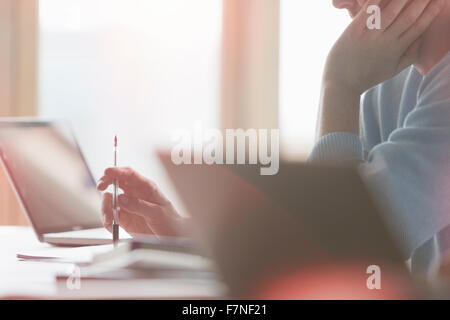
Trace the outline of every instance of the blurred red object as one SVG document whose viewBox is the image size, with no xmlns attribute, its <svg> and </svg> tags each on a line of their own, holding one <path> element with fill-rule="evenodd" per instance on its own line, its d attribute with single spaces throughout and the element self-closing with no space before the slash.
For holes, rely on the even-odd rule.
<svg viewBox="0 0 450 320">
<path fill-rule="evenodd" d="M 370 289 L 368 285 L 368 280 L 370 282 L 371 273 L 366 273 L 366 269 L 363 265 L 357 264 L 352 265 L 329 265 L 288 272 L 286 274 L 275 277 L 261 285 L 254 292 L 252 298 L 266 300 L 404 300 L 417 298 L 416 291 L 409 280 L 402 275 L 392 270 L 381 270 L 380 279 L 380 289 Z"/>
</svg>

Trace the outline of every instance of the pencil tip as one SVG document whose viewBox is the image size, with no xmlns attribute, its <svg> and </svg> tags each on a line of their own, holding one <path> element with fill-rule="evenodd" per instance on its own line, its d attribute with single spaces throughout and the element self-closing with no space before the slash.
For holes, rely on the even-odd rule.
<svg viewBox="0 0 450 320">
<path fill-rule="evenodd" d="M 114 145 L 117 146 L 117 135 L 115 135 L 114 140 Z"/>
</svg>

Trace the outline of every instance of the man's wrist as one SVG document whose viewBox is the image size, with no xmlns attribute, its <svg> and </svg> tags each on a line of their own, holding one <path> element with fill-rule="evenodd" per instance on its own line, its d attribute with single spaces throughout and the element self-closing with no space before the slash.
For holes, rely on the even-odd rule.
<svg viewBox="0 0 450 320">
<path fill-rule="evenodd" d="M 327 81 L 322 83 L 322 103 L 324 103 L 323 107 L 330 108 L 338 108 L 343 111 L 354 112 L 359 112 L 359 104 L 361 93 L 357 90 L 343 83 Z"/>
<path fill-rule="evenodd" d="M 322 82 L 322 87 L 323 91 L 327 90 L 342 93 L 343 96 L 352 97 L 359 97 L 362 95 L 363 91 L 355 85 L 350 84 L 342 79 L 330 78 L 325 78 Z"/>
<path fill-rule="evenodd" d="M 359 133 L 359 107 L 360 95 L 358 91 L 336 82 L 327 81 L 323 83 L 322 87 L 321 104 L 321 112 L 319 121 L 319 137 L 320 137 L 333 132 L 347 132 L 357 134 Z"/>
</svg>

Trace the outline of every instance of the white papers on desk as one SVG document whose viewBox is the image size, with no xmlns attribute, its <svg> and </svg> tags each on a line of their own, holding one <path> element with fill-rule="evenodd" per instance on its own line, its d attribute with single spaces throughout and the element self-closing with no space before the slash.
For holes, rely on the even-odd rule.
<svg viewBox="0 0 450 320">
<path fill-rule="evenodd" d="M 136 250 L 125 252 L 118 250 L 116 255 L 114 251 L 101 254 L 95 256 L 91 265 L 81 269 L 81 277 L 93 279 L 135 279 L 168 277 L 173 278 L 215 278 L 216 274 L 214 265 L 211 260 L 199 255 L 178 252 L 150 249 L 134 249 Z"/>
<path fill-rule="evenodd" d="M 112 243 L 107 245 L 90 246 L 76 247 L 73 248 L 69 247 L 48 247 L 44 249 L 24 250 L 17 253 L 16 257 L 20 260 L 41 261 L 50 262 L 67 263 L 84 265 L 85 264 L 89 264 L 93 261 L 93 257 L 97 254 L 103 253 L 109 251 L 113 249 Z"/>
</svg>

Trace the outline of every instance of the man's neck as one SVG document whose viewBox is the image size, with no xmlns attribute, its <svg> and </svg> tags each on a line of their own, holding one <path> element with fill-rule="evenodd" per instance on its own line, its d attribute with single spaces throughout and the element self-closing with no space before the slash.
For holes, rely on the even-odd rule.
<svg viewBox="0 0 450 320">
<path fill-rule="evenodd" d="M 423 36 L 423 42 L 418 62 L 414 64 L 418 71 L 424 75 L 425 75 L 437 64 L 443 59 L 450 50 L 450 3 L 448 3 L 441 15 L 436 18 L 436 19 Z"/>
</svg>

